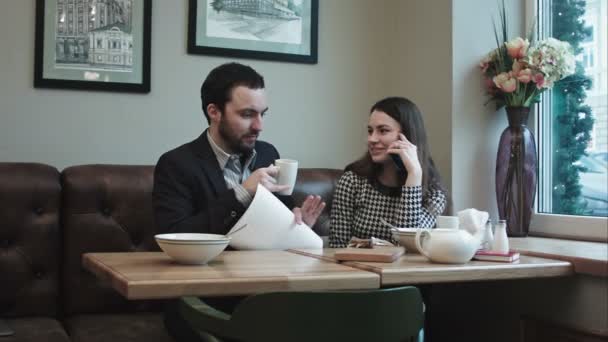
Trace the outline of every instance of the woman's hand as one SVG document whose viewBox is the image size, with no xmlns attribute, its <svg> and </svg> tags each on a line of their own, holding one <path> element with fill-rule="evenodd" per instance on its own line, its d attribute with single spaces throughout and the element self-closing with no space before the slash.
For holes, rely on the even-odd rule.
<svg viewBox="0 0 608 342">
<path fill-rule="evenodd" d="M 399 155 L 404 164 L 408 174 L 405 184 L 407 186 L 417 186 L 422 184 L 422 169 L 418 157 L 416 145 L 412 144 L 405 136 L 404 134 L 400 133 L 399 136 L 400 139 L 394 142 L 389 146 L 388 153 L 396 154 Z"/>
</svg>

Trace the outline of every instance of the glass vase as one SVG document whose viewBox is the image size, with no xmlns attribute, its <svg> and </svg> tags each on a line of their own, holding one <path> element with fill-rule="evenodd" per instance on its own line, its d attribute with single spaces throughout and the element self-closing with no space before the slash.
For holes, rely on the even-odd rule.
<svg viewBox="0 0 608 342">
<path fill-rule="evenodd" d="M 535 140 L 532 132 L 528 129 L 527 124 L 530 107 L 507 107 L 506 109 L 509 125 L 502 133 L 498 148 L 496 167 L 496 192 L 498 208 L 500 219 L 507 220 L 507 235 L 515 237 L 523 237 L 528 235 L 531 216 L 533 211 L 537 182 L 537 156 Z"/>
</svg>

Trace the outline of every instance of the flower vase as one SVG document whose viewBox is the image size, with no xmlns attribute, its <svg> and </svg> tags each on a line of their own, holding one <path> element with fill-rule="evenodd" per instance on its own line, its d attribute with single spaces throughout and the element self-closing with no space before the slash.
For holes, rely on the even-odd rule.
<svg viewBox="0 0 608 342">
<path fill-rule="evenodd" d="M 502 133 L 498 149 L 496 167 L 496 192 L 498 208 L 500 219 L 507 220 L 507 232 L 509 236 L 520 237 L 528 235 L 530 221 L 533 210 L 537 183 L 537 156 L 535 140 L 533 135 L 526 125 L 530 111 L 530 107 L 506 107 L 509 126 Z"/>
</svg>

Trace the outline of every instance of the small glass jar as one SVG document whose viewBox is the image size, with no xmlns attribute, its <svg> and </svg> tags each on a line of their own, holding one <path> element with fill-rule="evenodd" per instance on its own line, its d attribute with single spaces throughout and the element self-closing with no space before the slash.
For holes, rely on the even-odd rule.
<svg viewBox="0 0 608 342">
<path fill-rule="evenodd" d="M 482 241 L 481 248 L 485 250 L 491 250 L 493 245 L 494 237 L 492 229 L 492 222 L 489 218 L 484 229 L 483 239 Z"/>
<path fill-rule="evenodd" d="M 492 251 L 505 254 L 509 253 L 509 241 L 507 236 L 506 227 L 506 220 L 499 220 L 497 224 L 495 225 L 494 240 L 492 244 Z"/>
</svg>

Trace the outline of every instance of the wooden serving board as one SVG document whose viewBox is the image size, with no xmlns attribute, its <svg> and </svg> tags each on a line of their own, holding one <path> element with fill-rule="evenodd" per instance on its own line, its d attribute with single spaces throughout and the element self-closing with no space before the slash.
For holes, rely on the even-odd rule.
<svg viewBox="0 0 608 342">
<path fill-rule="evenodd" d="M 380 262 L 390 263 L 394 261 L 402 255 L 403 255 L 405 251 L 403 247 L 377 247 L 373 248 L 345 248 L 337 249 L 334 256 L 336 260 L 343 261 L 357 261 Z"/>
</svg>

